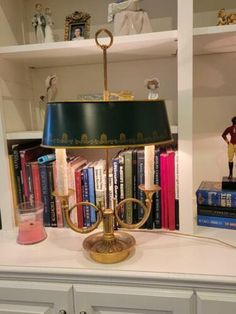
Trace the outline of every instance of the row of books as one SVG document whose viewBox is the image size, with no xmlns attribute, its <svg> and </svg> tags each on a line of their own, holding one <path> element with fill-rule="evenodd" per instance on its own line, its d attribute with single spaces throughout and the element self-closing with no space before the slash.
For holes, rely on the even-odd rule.
<svg viewBox="0 0 236 314">
<path fill-rule="evenodd" d="M 171 149 L 165 150 L 155 149 L 154 172 L 154 183 L 161 186 L 161 190 L 155 193 L 153 197 L 152 211 L 144 227 L 149 229 L 158 228 L 167 228 L 171 230 L 178 229 L 179 220 L 178 217 L 178 185 L 176 172 L 177 152 Z M 121 151 L 117 156 L 112 159 L 113 187 L 113 194 L 116 204 L 126 198 L 135 198 L 145 203 L 145 194 L 138 186 L 144 184 L 145 179 L 144 168 L 144 149 L 136 149 L 134 150 L 129 150 Z M 142 206 L 134 202 L 133 203 L 129 202 L 121 212 L 122 219 L 128 224 L 137 223 L 143 218 L 144 211 Z"/>
<path fill-rule="evenodd" d="M 13 191 L 15 201 L 15 205 L 23 201 L 42 201 L 44 204 L 44 226 L 61 227 L 65 226 L 60 202 L 58 198 L 53 196 L 52 192 L 57 190 L 57 173 L 55 160 L 49 161 L 45 160 L 41 157 L 53 153 L 53 151 L 42 147 L 36 143 L 19 144 L 12 147 L 12 154 L 9 158 L 11 167 Z M 155 153 L 155 183 L 161 185 L 161 192 L 156 193 L 153 198 L 152 212 L 147 222 L 144 227 L 149 228 L 168 228 L 172 230 L 178 228 L 178 209 L 175 166 L 177 154 L 174 150 L 160 151 L 158 148 Z M 88 201 L 102 208 L 108 207 L 106 193 L 106 164 L 105 160 L 100 160 L 92 162 L 87 162 L 85 158 L 75 155 L 71 156 L 69 155 L 67 160 L 69 187 L 76 192 L 69 199 L 69 206 L 71 207 L 80 202 L 84 201 Z M 109 177 L 109 205 L 111 208 L 114 204 L 113 199 L 118 203 L 125 198 L 137 198 L 145 203 L 145 194 L 137 187 L 141 184 L 144 184 L 144 151 L 140 149 L 138 150 L 124 150 L 112 159 Z M 94 207 L 86 205 L 77 205 L 72 213 L 72 220 L 80 227 L 89 226 L 96 221 L 96 212 Z M 136 223 L 142 219 L 143 215 L 143 208 L 136 203 L 128 203 L 121 211 L 122 219 L 127 223 Z"/>
<path fill-rule="evenodd" d="M 236 229 L 236 190 L 228 190 L 222 189 L 222 182 L 202 181 L 200 185 L 196 192 L 197 204 L 197 224 L 201 226 L 214 227 L 219 228 L 232 229 Z"/>
</svg>

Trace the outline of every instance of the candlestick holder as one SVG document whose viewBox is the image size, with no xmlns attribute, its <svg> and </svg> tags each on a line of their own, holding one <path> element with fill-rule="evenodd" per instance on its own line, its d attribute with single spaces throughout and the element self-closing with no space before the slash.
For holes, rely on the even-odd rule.
<svg viewBox="0 0 236 314">
<path fill-rule="evenodd" d="M 123 200 L 117 204 L 114 200 L 114 210 L 108 208 L 103 210 L 94 204 L 89 202 L 80 202 L 69 208 L 69 197 L 74 193 L 70 189 L 68 195 L 61 196 L 56 193 L 53 195 L 59 197 L 66 222 L 70 228 L 76 232 L 84 234 L 90 233 L 98 227 L 101 222 L 103 223 L 103 232 L 96 233 L 89 236 L 83 241 L 83 247 L 89 254 L 92 259 L 98 262 L 106 264 L 116 263 L 126 259 L 134 247 L 135 243 L 134 237 L 127 233 L 119 230 L 115 231 L 113 227 L 115 218 L 121 228 L 134 229 L 141 227 L 147 220 L 151 212 L 153 194 L 160 190 L 159 185 L 153 185 L 153 189 L 146 190 L 144 185 L 139 185 L 139 188 L 144 192 L 146 197 L 145 204 L 139 200 L 134 198 L 128 198 Z M 73 223 L 70 216 L 71 212 L 80 205 L 90 206 L 94 208 L 97 214 L 97 218 L 95 223 L 89 227 L 80 228 Z M 144 212 L 142 220 L 135 224 L 128 224 L 121 220 L 119 216 L 119 209 L 129 202 L 136 203 L 143 208 Z"/>
</svg>

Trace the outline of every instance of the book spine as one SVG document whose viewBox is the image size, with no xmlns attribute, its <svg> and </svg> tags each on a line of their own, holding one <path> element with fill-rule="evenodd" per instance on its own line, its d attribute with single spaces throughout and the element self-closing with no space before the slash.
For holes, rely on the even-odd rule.
<svg viewBox="0 0 236 314">
<path fill-rule="evenodd" d="M 197 223 L 199 226 L 203 226 L 219 228 L 232 229 L 236 230 L 236 219 L 232 218 L 219 217 L 207 216 L 198 215 L 197 218 Z"/>
<path fill-rule="evenodd" d="M 75 171 L 75 178 L 76 202 L 78 205 L 77 206 L 77 213 L 78 227 L 81 228 L 84 226 L 83 215 L 83 209 L 82 205 L 78 204 L 83 201 L 82 194 L 82 182 L 81 173 L 81 169 L 79 169 Z"/>
<path fill-rule="evenodd" d="M 48 185 L 49 191 L 48 189 L 49 197 L 50 215 L 50 226 L 53 227 L 57 227 L 57 218 L 55 202 L 55 198 L 52 194 L 54 190 L 54 186 L 53 171 L 53 166 L 52 162 L 51 162 L 47 164 L 47 175 Z"/>
<path fill-rule="evenodd" d="M 83 201 L 85 202 L 89 202 L 89 194 L 88 177 L 88 169 L 83 169 L 82 172 L 82 191 Z M 90 207 L 87 205 L 83 205 L 83 208 L 84 226 L 87 227 L 91 226 L 91 222 Z"/>
<path fill-rule="evenodd" d="M 176 150 L 175 153 L 175 229 L 178 230 L 179 230 L 179 159 L 178 150 Z"/>
<path fill-rule="evenodd" d="M 199 208 L 198 206 L 197 211 L 198 215 L 207 216 L 225 217 L 226 218 L 236 218 L 236 210 L 230 210 L 232 211 L 226 210 L 222 210 L 217 207 L 215 209 Z"/>
<path fill-rule="evenodd" d="M 112 159 L 112 166 L 113 184 L 113 192 L 114 198 L 117 204 L 120 202 L 120 171 L 119 159 L 120 158 L 116 157 Z"/>
<path fill-rule="evenodd" d="M 120 201 L 124 200 L 125 198 L 125 172 L 124 161 L 124 157 L 123 153 L 120 153 L 119 156 L 119 175 L 120 183 L 119 181 L 120 193 Z M 124 206 L 122 206 L 119 210 L 119 216 L 122 221 L 124 220 L 125 213 Z"/>
<path fill-rule="evenodd" d="M 13 161 L 14 171 L 16 179 L 17 193 L 17 203 L 20 203 L 24 201 L 23 192 L 23 185 L 21 171 L 21 163 L 19 150 L 17 149 L 17 145 L 15 148 L 14 146 L 12 151 L 13 157 Z"/>
<path fill-rule="evenodd" d="M 161 219 L 162 224 L 162 228 L 168 228 L 168 224 L 167 207 L 167 183 L 166 168 L 166 163 L 167 157 L 166 159 L 167 154 L 163 153 L 161 153 L 160 158 L 160 169 L 161 177 L 160 175 L 161 191 L 161 215 L 162 221 Z"/>
<path fill-rule="evenodd" d="M 17 194 L 16 177 L 14 171 L 14 166 L 13 155 L 9 155 L 8 158 L 9 158 L 9 162 L 10 178 L 12 193 L 13 204 L 14 214 L 14 221 L 16 226 L 18 225 L 18 221 L 17 204 Z"/>
<path fill-rule="evenodd" d="M 61 201 L 60 201 L 59 197 L 55 197 L 55 203 L 57 219 L 57 227 L 59 228 L 63 228 L 65 224 L 64 222 L 64 218 L 61 205 Z M 53 183 L 55 192 L 58 192 L 57 187 L 58 185 L 57 170 L 56 162 L 55 161 L 52 163 L 53 167 Z"/>
<path fill-rule="evenodd" d="M 27 162 L 25 166 L 26 168 L 26 177 L 27 181 L 28 197 L 28 201 L 32 204 L 34 202 L 35 198 L 34 196 L 33 181 L 32 173 L 31 164 L 30 162 Z"/>
<path fill-rule="evenodd" d="M 137 186 L 144 184 L 144 150 L 138 150 L 137 153 Z M 144 203 L 145 201 L 145 193 L 141 190 L 138 187 L 137 192 L 137 199 Z M 141 221 L 143 217 L 144 213 L 144 209 L 139 205 L 138 206 L 138 221 Z"/>
<path fill-rule="evenodd" d="M 42 201 L 41 192 L 40 176 L 39 171 L 39 167 L 38 162 L 32 162 L 30 163 L 31 167 L 32 179 L 33 185 L 34 197 L 35 201 Z"/>
<path fill-rule="evenodd" d="M 99 207 L 104 208 L 105 206 L 105 190 L 106 188 L 104 184 L 104 178 L 102 178 L 106 175 L 104 175 L 105 167 L 105 160 L 101 160 L 95 165 L 94 169 L 95 187 L 96 201 L 96 205 Z"/>
<path fill-rule="evenodd" d="M 136 199 L 137 199 L 138 190 L 137 181 L 137 150 L 132 150 L 132 180 L 133 188 L 132 197 Z M 136 202 L 133 202 L 132 205 L 132 211 L 133 219 L 132 217 L 133 223 L 137 223 L 139 222 L 138 217 L 138 207 Z"/>
<path fill-rule="evenodd" d="M 235 207 L 236 209 L 236 192 L 230 191 L 215 191 L 201 190 L 197 190 L 196 194 L 197 198 L 197 204 L 200 205 L 205 205 L 225 207 Z"/>
<path fill-rule="evenodd" d="M 174 151 L 170 151 L 167 156 L 168 170 L 167 168 L 168 182 L 168 226 L 170 230 L 175 230 L 175 181 L 174 172 L 175 174 L 174 165 Z"/>
<path fill-rule="evenodd" d="M 21 172 L 23 185 L 23 197 L 25 201 L 29 201 L 29 194 L 27 180 L 26 166 L 25 151 L 20 151 L 21 168 Z"/>
<path fill-rule="evenodd" d="M 154 227 L 157 228 L 161 228 L 161 195 L 160 191 L 159 191 L 155 193 L 154 198 Z M 154 164 L 155 169 L 154 174 L 154 184 L 161 186 L 160 185 L 160 151 L 158 148 L 155 152 L 155 154 L 154 159 L 155 157 Z"/>
<path fill-rule="evenodd" d="M 132 198 L 133 196 L 133 185 L 132 162 L 132 152 L 131 150 L 129 151 L 124 152 L 125 164 L 125 198 Z M 133 222 L 133 207 L 131 202 L 127 202 L 126 206 L 125 207 L 125 222 L 128 224 L 132 224 Z"/>
<path fill-rule="evenodd" d="M 88 181 L 89 197 L 89 201 L 93 204 L 95 205 L 96 203 L 95 189 L 94 176 L 94 167 L 89 167 L 88 170 Z M 95 209 L 91 206 L 90 205 L 90 210 L 91 224 L 94 224 L 96 221 L 96 213 Z"/>
<path fill-rule="evenodd" d="M 44 211 L 43 216 L 44 224 L 46 227 L 50 227 L 50 202 L 48 190 L 49 191 L 47 176 L 47 169 L 46 164 L 41 164 L 40 166 L 39 164 L 40 180 L 41 186 L 42 200 L 44 204 Z"/>
</svg>

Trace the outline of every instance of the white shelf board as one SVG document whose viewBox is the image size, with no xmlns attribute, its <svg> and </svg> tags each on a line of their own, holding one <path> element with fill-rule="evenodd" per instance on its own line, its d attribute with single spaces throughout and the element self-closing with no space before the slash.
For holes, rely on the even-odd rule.
<svg viewBox="0 0 236 314">
<path fill-rule="evenodd" d="M 226 25 L 222 26 L 215 26 L 198 28 L 194 28 L 193 33 L 193 40 L 194 54 L 197 55 L 211 54 L 222 53 L 236 52 L 236 25 Z"/>
<path fill-rule="evenodd" d="M 97 47 L 94 39 L 86 39 L 88 40 L 74 41 L 68 41 L 51 43 L 35 44 L 12 46 L 4 47 L 0 47 L 0 57 L 9 60 L 13 60 L 24 63 L 30 67 L 42 67 L 63 66 L 67 65 L 100 63 L 103 61 L 101 48 Z M 108 51 L 108 62 L 115 62 L 136 60 L 149 59 L 172 56 L 176 54 L 177 46 L 177 30 L 172 30 L 173 31 L 155 32 L 135 35 L 121 36 L 114 37 L 114 41 L 112 46 Z M 108 39 L 100 38 L 98 42 L 108 42 Z"/>
<path fill-rule="evenodd" d="M 7 140 L 18 140 L 35 139 L 42 139 L 42 131 L 24 131 L 20 132 L 8 132 L 6 136 Z M 177 134 L 178 132 L 178 127 L 176 125 L 172 125 L 171 128 L 172 135 L 173 134 Z"/>
<path fill-rule="evenodd" d="M 7 136 L 7 140 L 13 140 L 36 139 L 42 139 L 42 131 L 24 131 L 20 132 L 11 132 L 7 133 L 6 138 Z"/>
</svg>

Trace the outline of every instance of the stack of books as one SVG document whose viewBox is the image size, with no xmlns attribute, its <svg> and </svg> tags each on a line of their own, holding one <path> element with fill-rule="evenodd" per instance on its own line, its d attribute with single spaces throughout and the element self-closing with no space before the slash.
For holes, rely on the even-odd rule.
<svg viewBox="0 0 236 314">
<path fill-rule="evenodd" d="M 236 190 L 228 190 L 222 188 L 222 182 L 203 181 L 200 185 L 196 193 L 197 201 L 197 224 L 201 226 L 215 227 L 220 228 L 232 229 L 236 229 Z"/>
</svg>

